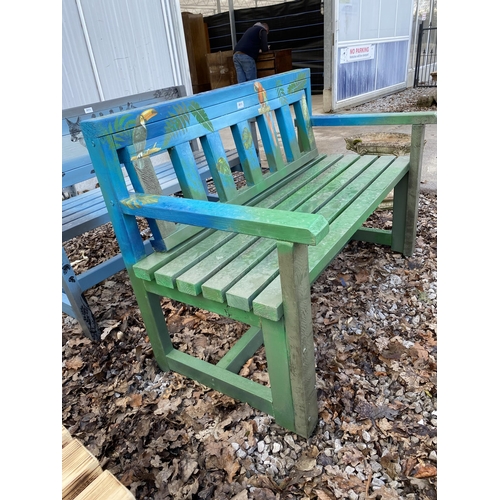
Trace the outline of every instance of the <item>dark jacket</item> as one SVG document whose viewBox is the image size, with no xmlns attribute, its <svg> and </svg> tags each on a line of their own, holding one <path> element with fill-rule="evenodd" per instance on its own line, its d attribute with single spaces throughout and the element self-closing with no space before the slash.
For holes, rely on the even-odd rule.
<svg viewBox="0 0 500 500">
<path fill-rule="evenodd" d="M 257 60 L 260 49 L 263 53 L 268 51 L 268 47 L 267 30 L 261 25 L 257 24 L 249 28 L 235 46 L 234 52 L 242 52 Z"/>
</svg>

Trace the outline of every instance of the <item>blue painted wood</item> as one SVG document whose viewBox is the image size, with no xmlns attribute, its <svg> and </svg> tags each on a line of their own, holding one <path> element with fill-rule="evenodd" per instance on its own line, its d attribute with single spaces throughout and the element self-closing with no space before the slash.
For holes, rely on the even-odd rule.
<svg viewBox="0 0 500 500">
<path fill-rule="evenodd" d="M 79 183 L 92 179 L 97 179 L 81 130 L 81 124 L 86 120 L 90 120 L 99 116 L 112 115 L 121 111 L 154 104 L 186 95 L 184 87 L 180 86 L 160 90 L 64 110 L 62 114 L 62 188 L 69 188 Z M 65 253 L 63 248 L 63 278 L 62 311 L 78 320 L 85 335 L 94 340 L 100 338 L 96 333 L 96 321 L 83 294 L 87 290 L 125 268 L 121 254 L 111 258 L 95 267 L 76 275 L 69 261 L 64 259 Z M 110 218 L 100 189 L 92 189 L 86 192 L 62 201 L 62 242 L 66 241 L 109 222 Z M 164 194 L 171 194 L 179 190 L 179 184 L 172 163 L 167 161 L 157 167 L 157 174 Z M 193 157 L 198 169 L 206 200 L 206 181 L 211 175 L 206 161 L 199 151 L 194 151 Z M 240 163 L 234 150 L 228 153 L 228 161 L 232 169 Z M 144 246 L 146 254 L 151 253 L 151 245 L 148 241 Z"/>
</svg>

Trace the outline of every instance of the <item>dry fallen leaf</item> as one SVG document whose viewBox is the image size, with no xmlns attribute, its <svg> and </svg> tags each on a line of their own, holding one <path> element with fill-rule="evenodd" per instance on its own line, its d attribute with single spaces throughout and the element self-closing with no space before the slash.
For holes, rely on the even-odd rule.
<svg viewBox="0 0 500 500">
<path fill-rule="evenodd" d="M 437 468 L 434 466 L 429 465 L 429 466 L 422 465 L 417 467 L 416 472 L 412 477 L 420 479 L 426 478 L 433 477 L 437 476 Z"/>
<path fill-rule="evenodd" d="M 316 464 L 316 459 L 306 455 L 302 455 L 297 461 L 295 467 L 297 470 L 302 471 L 309 471 L 313 470 Z"/>
<path fill-rule="evenodd" d="M 383 487 L 377 489 L 368 497 L 369 499 L 384 500 L 401 500 L 401 498 L 396 491 L 391 488 L 385 487 L 387 486 L 381 486 Z"/>
<path fill-rule="evenodd" d="M 66 368 L 71 369 L 77 370 L 82 367 L 84 363 L 80 355 L 65 361 L 65 364 Z"/>
</svg>

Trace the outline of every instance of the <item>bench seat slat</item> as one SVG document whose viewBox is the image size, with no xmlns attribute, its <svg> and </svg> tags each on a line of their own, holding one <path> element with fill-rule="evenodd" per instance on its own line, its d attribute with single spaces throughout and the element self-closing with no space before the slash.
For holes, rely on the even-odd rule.
<svg viewBox="0 0 500 500">
<path fill-rule="evenodd" d="M 309 181 L 338 162 L 336 169 L 339 172 L 354 160 L 341 160 L 342 155 L 333 155 L 329 158 L 324 158 L 318 162 L 309 166 L 307 164 L 304 168 L 288 179 L 288 183 L 283 183 L 280 188 L 276 189 L 267 196 L 263 198 L 253 206 L 264 208 L 280 207 L 282 209 L 291 209 L 304 199 L 299 193 L 299 202 L 294 203 L 293 193 L 308 185 Z M 138 277 L 142 277 L 149 276 L 145 279 L 151 279 L 152 273 L 158 269 L 161 257 L 147 257 L 133 267 L 139 272 Z M 172 283 L 178 275 L 169 275 L 169 268 L 165 268 L 160 272 L 164 276 L 169 276 L 168 280 Z M 186 255 L 182 253 L 184 260 L 184 269 L 189 269 L 199 261 L 190 262 L 186 259 Z M 170 252 L 164 253 L 166 263 L 172 260 L 169 256 L 171 252 L 179 253 L 176 248 Z M 236 235 L 235 240 L 231 240 L 230 245 L 238 245 L 239 238 L 244 235 Z M 154 271 L 148 269 L 148 264 L 149 260 L 154 268 Z M 186 290 L 193 287 L 186 282 Z M 194 284 L 195 289 L 199 294 L 199 287 Z M 224 284 L 228 280 L 224 278 Z M 210 263 L 206 267 L 210 268 Z"/>
<path fill-rule="evenodd" d="M 295 210 L 316 192 L 320 190 L 324 185 L 329 183 L 332 178 L 341 177 L 342 173 L 357 157 L 353 155 L 349 155 L 337 162 L 338 157 L 327 158 L 310 168 L 303 170 L 302 174 L 298 176 L 280 190 L 270 195 L 265 201 L 270 202 L 279 194 L 282 201 L 276 204 L 272 203 L 272 207 L 281 210 Z M 210 278 L 220 270 L 218 274 L 207 287 L 207 290 L 215 291 L 217 279 L 222 279 L 223 286 L 215 293 L 217 298 L 224 300 L 224 294 L 227 289 L 227 282 L 234 284 L 235 280 L 233 274 L 240 276 L 243 270 L 250 271 L 259 261 L 249 261 L 246 254 L 236 258 L 237 262 L 242 261 L 240 265 L 231 266 L 231 273 L 224 268 L 220 269 L 224 262 L 220 256 L 210 255 L 179 278 L 178 285 L 183 292 L 194 294 L 198 294 L 202 288 L 203 282 Z M 218 251 L 221 255 L 225 255 L 225 262 L 231 260 L 228 255 L 238 254 L 238 247 L 242 253 L 249 247 L 248 240 L 242 239 L 244 235 L 238 235 Z M 267 244 L 262 242 L 263 251 L 267 252 Z M 262 202 L 256 206 L 265 206 Z M 275 242 L 271 241 L 271 246 L 275 246 Z"/>
<path fill-rule="evenodd" d="M 328 264 L 343 248 L 348 242 L 351 237 L 363 223 L 369 213 L 374 210 L 408 170 L 409 157 L 400 157 L 391 164 L 374 182 L 371 189 L 367 189 L 330 224 L 330 232 L 318 246 L 309 248 L 309 271 L 311 284 L 313 283 Z M 253 302 L 253 311 L 260 316 L 271 320 L 276 321 L 283 315 L 280 278 L 278 276 Z"/>
<path fill-rule="evenodd" d="M 166 264 L 155 272 L 155 277 L 159 284 L 170 288 L 174 288 L 176 278 L 191 266 L 195 264 L 208 255 L 212 253 L 219 247 L 236 236 L 236 234 L 222 231 L 218 231 L 213 233 L 196 245 L 187 249 L 180 255 Z"/>
<path fill-rule="evenodd" d="M 343 188 L 337 193 L 337 189 L 330 189 L 329 185 L 325 186 L 324 191 L 328 192 L 331 198 L 330 202 L 323 205 L 319 211 L 313 210 L 313 212 L 319 213 L 325 217 L 329 223 L 330 223 L 344 211 L 358 196 L 363 189 L 368 189 L 372 183 L 387 167 L 394 160 L 390 157 L 383 157 L 379 158 L 375 157 L 366 156 L 361 158 L 346 172 L 351 173 L 352 182 L 348 182 L 335 180 L 332 184 L 340 184 Z M 257 290 L 253 288 L 255 282 L 259 287 L 261 282 L 266 281 L 260 278 L 261 269 L 254 269 L 248 272 L 228 293 L 228 303 L 235 307 L 241 306 L 246 310 L 251 310 L 251 301 L 262 289 Z M 276 256 L 276 266 L 273 270 L 270 266 L 267 270 L 273 278 L 277 275 L 278 269 L 277 249 L 270 254 Z M 361 169 L 354 168 L 357 163 L 361 163 Z M 253 273 L 258 273 L 259 277 L 254 277 Z M 322 200 L 322 196 L 316 196 L 317 199 Z M 312 247 L 308 252 L 313 253 Z M 307 204 L 310 210 L 312 205 Z M 366 165 L 372 163 L 367 169 Z M 296 211 L 301 211 L 300 208 Z"/>
<path fill-rule="evenodd" d="M 240 234 L 233 237 L 218 237 L 216 233 L 206 238 L 209 240 L 194 246 L 158 270 L 155 274 L 158 283 L 171 288 L 175 286 L 182 292 L 196 295 L 203 291 L 204 296 L 216 300 L 227 300 L 229 305 L 249 311 L 253 300 L 274 278 L 278 272 L 278 266 L 275 241 L 263 239 L 254 245 L 256 239 Z M 352 200 L 354 196 L 382 172 L 394 158 L 388 157 L 346 155 L 341 161 L 335 162 L 326 170 L 327 159 L 311 168 L 307 169 L 290 182 L 290 186 L 284 186 L 257 206 L 273 206 L 278 209 L 302 212 L 319 212 L 331 222 Z M 273 196 L 283 200 L 278 204 L 272 204 Z M 283 197 L 283 191 L 288 194 Z M 267 256 L 273 250 L 272 256 Z"/>
</svg>

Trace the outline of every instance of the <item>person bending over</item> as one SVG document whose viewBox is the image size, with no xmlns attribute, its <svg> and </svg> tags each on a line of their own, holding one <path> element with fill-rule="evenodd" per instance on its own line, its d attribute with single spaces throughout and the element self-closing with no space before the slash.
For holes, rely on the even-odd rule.
<svg viewBox="0 0 500 500">
<path fill-rule="evenodd" d="M 234 48 L 233 60 L 235 68 L 238 83 L 256 79 L 257 77 L 257 70 L 256 61 L 260 53 L 269 51 L 268 38 L 269 26 L 265 23 L 257 22 L 245 32 Z"/>
</svg>

